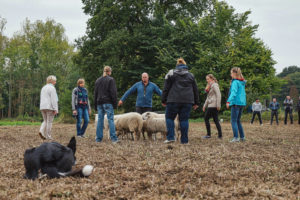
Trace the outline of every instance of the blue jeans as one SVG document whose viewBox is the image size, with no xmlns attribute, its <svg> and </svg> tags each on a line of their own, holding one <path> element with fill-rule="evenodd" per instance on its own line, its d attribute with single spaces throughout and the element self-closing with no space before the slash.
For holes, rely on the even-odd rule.
<svg viewBox="0 0 300 200">
<path fill-rule="evenodd" d="M 102 105 L 97 105 L 98 115 L 98 121 L 96 131 L 96 142 L 101 142 L 103 138 L 104 119 L 105 112 L 107 115 L 108 123 L 109 125 L 110 137 L 113 142 L 118 140 L 115 129 L 114 120 L 114 112 L 112 104 L 100 104 Z"/>
<path fill-rule="evenodd" d="M 177 114 L 179 115 L 179 119 L 181 132 L 181 143 L 183 144 L 188 143 L 188 132 L 189 124 L 188 120 L 189 120 L 190 113 L 192 106 L 192 104 L 180 103 L 168 103 L 166 107 L 166 116 L 167 136 L 167 140 L 175 140 L 174 134 L 175 136 L 174 129 L 175 128 L 174 119 L 175 119 Z"/>
<path fill-rule="evenodd" d="M 245 138 L 243 128 L 240 120 L 242 115 L 243 107 L 244 106 L 242 106 L 235 105 L 231 107 L 231 122 L 234 138 L 238 138 L 238 133 L 240 134 L 240 138 Z"/>
<path fill-rule="evenodd" d="M 85 132 L 89 122 L 89 118 L 88 109 L 87 107 L 85 108 L 78 107 L 77 110 L 77 122 L 76 126 L 77 130 L 77 136 L 84 135 Z M 82 127 L 81 128 L 82 118 L 84 119 L 84 122 Z"/>
</svg>

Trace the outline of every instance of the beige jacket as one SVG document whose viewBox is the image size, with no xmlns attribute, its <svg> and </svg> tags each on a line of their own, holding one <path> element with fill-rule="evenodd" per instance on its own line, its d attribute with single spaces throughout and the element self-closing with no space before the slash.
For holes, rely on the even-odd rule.
<svg viewBox="0 0 300 200">
<path fill-rule="evenodd" d="M 47 84 L 42 88 L 40 96 L 40 110 L 52 110 L 58 112 L 58 97 L 56 91 L 56 90 L 53 84 Z"/>
<path fill-rule="evenodd" d="M 218 83 L 213 83 L 211 86 L 211 87 L 207 95 L 207 96 L 204 106 L 205 108 L 208 107 L 220 108 L 221 106 L 221 95 Z"/>
</svg>

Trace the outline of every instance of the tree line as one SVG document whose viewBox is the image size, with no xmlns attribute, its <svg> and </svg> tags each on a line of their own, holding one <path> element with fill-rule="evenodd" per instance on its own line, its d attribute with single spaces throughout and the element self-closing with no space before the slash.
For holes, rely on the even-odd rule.
<svg viewBox="0 0 300 200">
<path fill-rule="evenodd" d="M 200 93 L 200 103 L 205 101 L 205 76 L 211 72 L 219 81 L 222 97 L 223 106 L 228 95 L 230 78 L 230 69 L 234 66 L 241 68 L 247 81 L 246 89 L 248 102 L 252 102 L 256 98 L 270 98 L 270 95 L 277 94 L 288 81 L 280 77 L 276 76 L 274 66 L 275 62 L 272 57 L 272 52 L 261 39 L 255 37 L 258 26 L 251 24 L 248 17 L 252 12 L 236 13 L 233 7 L 222 1 L 212 0 L 177 0 L 173 1 L 165 0 L 138 1 L 128 0 L 83 0 L 83 12 L 89 16 L 86 33 L 83 37 L 77 39 L 74 44 L 68 41 L 62 25 L 52 20 L 30 22 L 26 20 L 21 30 L 10 39 L 2 34 L 5 27 L 5 19 L 0 17 L 0 117 L 39 116 L 39 94 L 47 76 L 53 74 L 58 77 L 57 88 L 59 99 L 60 112 L 62 116 L 71 116 L 71 91 L 76 85 L 77 78 L 85 78 L 89 92 L 89 97 L 93 104 L 93 93 L 95 80 L 100 76 L 105 65 L 111 66 L 113 70 L 112 76 L 116 79 L 119 99 L 135 82 L 140 81 L 142 72 L 147 72 L 150 76 L 150 81 L 154 82 L 162 89 L 165 75 L 169 70 L 175 67 L 176 59 L 182 57 L 186 60 L 190 70 L 195 75 Z M 122 108 L 124 112 L 135 110 L 135 96 L 127 100 Z M 159 97 L 154 96 L 154 110 L 163 110 Z"/>
</svg>

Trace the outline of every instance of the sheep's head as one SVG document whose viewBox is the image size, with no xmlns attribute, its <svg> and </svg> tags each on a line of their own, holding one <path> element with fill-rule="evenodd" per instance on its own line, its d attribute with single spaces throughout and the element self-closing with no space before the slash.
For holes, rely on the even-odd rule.
<svg viewBox="0 0 300 200">
<path fill-rule="evenodd" d="M 142 119 L 145 120 L 146 120 L 151 117 L 151 113 L 150 112 L 146 112 L 142 114 Z"/>
</svg>

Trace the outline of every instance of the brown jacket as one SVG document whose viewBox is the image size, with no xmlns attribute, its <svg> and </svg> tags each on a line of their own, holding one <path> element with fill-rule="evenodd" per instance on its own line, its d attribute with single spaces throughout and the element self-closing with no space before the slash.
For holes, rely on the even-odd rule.
<svg viewBox="0 0 300 200">
<path fill-rule="evenodd" d="M 209 92 L 208 92 L 206 100 L 204 105 L 205 109 L 207 107 L 220 108 L 221 106 L 221 95 L 218 83 L 213 83 L 210 88 Z"/>
</svg>

